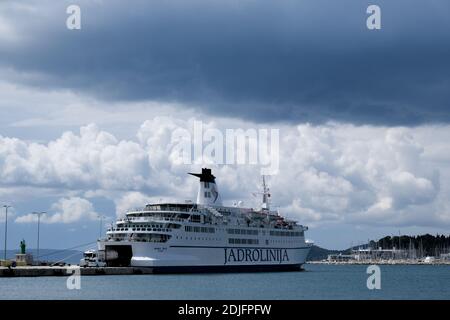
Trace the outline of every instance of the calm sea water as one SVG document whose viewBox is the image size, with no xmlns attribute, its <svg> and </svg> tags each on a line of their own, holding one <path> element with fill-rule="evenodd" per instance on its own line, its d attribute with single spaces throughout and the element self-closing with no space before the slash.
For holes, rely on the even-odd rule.
<svg viewBox="0 0 450 320">
<path fill-rule="evenodd" d="M 367 279 L 366 266 L 350 265 L 305 265 L 305 272 L 267 273 L 168 275 L 97 276 L 81 276 L 81 290 L 67 290 L 66 285 L 67 277 L 7 278 L 0 278 L 0 299 L 208 299 L 373 299 L 450 299 L 450 266 L 434 266 L 430 265 L 412 266 L 381 266 L 381 290 L 368 290 L 366 284 Z"/>
</svg>

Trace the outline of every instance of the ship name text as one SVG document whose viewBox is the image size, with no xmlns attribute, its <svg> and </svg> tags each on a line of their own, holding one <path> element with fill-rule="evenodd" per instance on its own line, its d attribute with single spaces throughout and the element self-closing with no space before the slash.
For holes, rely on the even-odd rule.
<svg viewBox="0 0 450 320">
<path fill-rule="evenodd" d="M 289 257 L 286 249 L 260 249 L 256 248 L 252 249 L 246 248 L 224 248 L 224 264 L 227 264 L 235 262 L 276 262 L 281 263 L 285 261 L 289 261 Z"/>
</svg>

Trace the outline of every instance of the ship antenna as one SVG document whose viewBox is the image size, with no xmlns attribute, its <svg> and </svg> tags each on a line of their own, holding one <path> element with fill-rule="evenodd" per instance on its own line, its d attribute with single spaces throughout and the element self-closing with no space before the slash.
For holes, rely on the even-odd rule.
<svg viewBox="0 0 450 320">
<path fill-rule="evenodd" d="M 265 178 L 265 175 L 262 176 L 263 181 L 261 182 L 263 182 L 262 187 L 263 185 L 263 194 L 262 209 L 265 210 L 270 210 L 270 194 L 269 189 L 267 186 Z"/>
</svg>

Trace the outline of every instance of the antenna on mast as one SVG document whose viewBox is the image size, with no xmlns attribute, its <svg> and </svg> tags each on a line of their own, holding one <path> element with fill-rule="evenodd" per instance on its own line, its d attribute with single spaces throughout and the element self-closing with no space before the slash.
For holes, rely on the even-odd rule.
<svg viewBox="0 0 450 320">
<path fill-rule="evenodd" d="M 261 208 L 264 210 L 270 210 L 270 191 L 266 184 L 265 175 L 262 175 L 263 183 L 262 182 L 263 189 L 263 193 L 262 191 L 263 197 L 262 204 Z"/>
</svg>

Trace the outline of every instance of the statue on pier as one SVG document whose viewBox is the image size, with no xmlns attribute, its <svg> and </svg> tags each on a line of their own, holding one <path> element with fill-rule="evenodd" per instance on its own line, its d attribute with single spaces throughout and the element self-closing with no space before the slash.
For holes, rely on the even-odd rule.
<svg viewBox="0 0 450 320">
<path fill-rule="evenodd" d="M 14 266 L 21 266 L 32 265 L 33 263 L 33 257 L 31 254 L 27 254 L 26 251 L 26 244 L 24 239 L 22 239 L 22 241 L 20 243 L 20 252 L 22 253 L 17 253 L 16 256 L 16 258 L 14 262 Z"/>
<path fill-rule="evenodd" d="M 21 254 L 25 254 L 26 248 L 26 244 L 24 239 L 20 242 Z"/>
</svg>

